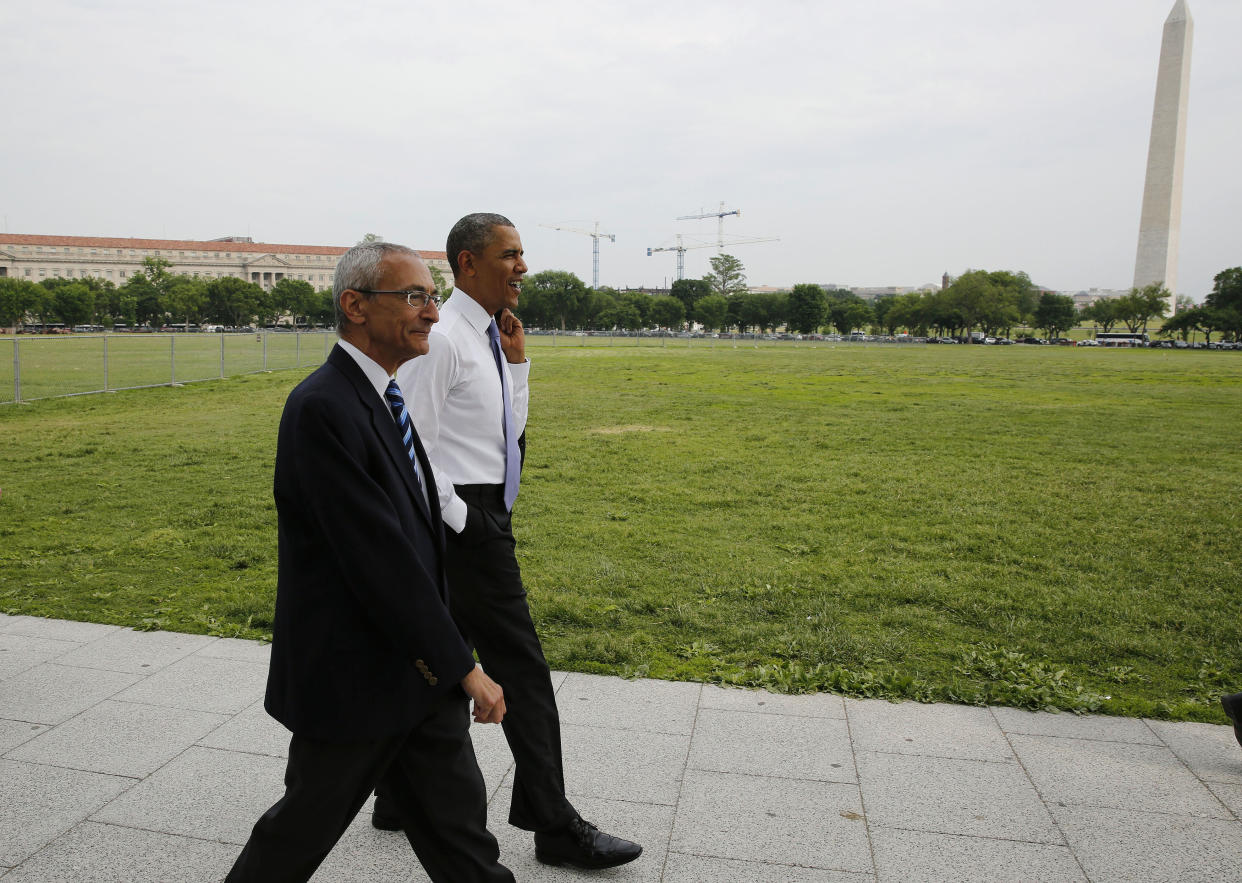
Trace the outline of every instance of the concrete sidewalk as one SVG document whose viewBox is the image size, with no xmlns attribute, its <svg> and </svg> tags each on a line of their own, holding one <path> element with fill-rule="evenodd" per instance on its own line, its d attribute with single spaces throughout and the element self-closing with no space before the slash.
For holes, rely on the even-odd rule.
<svg viewBox="0 0 1242 883">
<path fill-rule="evenodd" d="M 602 828 L 641 841 L 645 854 L 631 866 L 590 874 L 547 868 L 535 862 L 530 836 L 506 825 L 512 766 L 500 728 L 476 726 L 472 732 L 491 797 L 491 828 L 500 840 L 503 860 L 520 880 L 736 881 L 743 883 L 946 881 L 1218 881 L 1242 878 L 1242 755 L 1229 727 L 850 699 L 829 695 L 791 697 L 691 684 L 556 673 L 564 735 L 567 785 L 575 805 Z M 261 709 L 269 648 L 245 641 L 0 615 L 0 877 L 6 883 L 37 881 L 216 881 L 226 873 L 258 815 L 281 795 L 287 733 Z M 374 831 L 364 811 L 315 877 L 315 881 L 426 881 L 403 836 Z"/>
</svg>

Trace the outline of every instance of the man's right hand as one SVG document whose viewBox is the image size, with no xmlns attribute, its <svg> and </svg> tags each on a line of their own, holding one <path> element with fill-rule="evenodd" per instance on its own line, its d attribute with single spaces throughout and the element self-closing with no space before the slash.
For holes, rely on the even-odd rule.
<svg viewBox="0 0 1242 883">
<path fill-rule="evenodd" d="M 477 665 L 461 682 L 461 686 L 473 701 L 473 718 L 476 723 L 500 723 L 506 711 L 502 688 L 485 673 L 481 666 Z"/>
</svg>

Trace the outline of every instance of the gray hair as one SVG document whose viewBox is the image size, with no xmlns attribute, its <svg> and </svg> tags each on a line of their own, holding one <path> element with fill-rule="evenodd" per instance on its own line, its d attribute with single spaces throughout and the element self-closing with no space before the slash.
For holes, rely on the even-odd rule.
<svg viewBox="0 0 1242 883">
<path fill-rule="evenodd" d="M 405 246 L 381 241 L 374 241 L 357 244 L 342 255 L 335 266 L 333 284 L 333 298 L 337 332 L 346 327 L 347 321 L 339 303 L 344 290 L 364 291 L 375 288 L 383 273 L 383 262 L 389 255 L 406 254 L 422 259 L 418 252 Z"/>
<path fill-rule="evenodd" d="M 458 256 L 462 250 L 477 254 L 482 252 L 492 240 L 492 231 L 494 227 L 514 227 L 513 223 L 504 216 L 493 213 L 474 213 L 461 218 L 449 232 L 446 246 L 447 258 L 454 276 L 459 273 Z"/>
</svg>

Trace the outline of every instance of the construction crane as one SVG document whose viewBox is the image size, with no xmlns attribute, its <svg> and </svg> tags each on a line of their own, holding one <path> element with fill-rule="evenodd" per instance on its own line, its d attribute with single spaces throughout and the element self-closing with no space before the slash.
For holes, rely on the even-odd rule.
<svg viewBox="0 0 1242 883">
<path fill-rule="evenodd" d="M 714 243 L 698 243 L 690 245 L 684 245 L 682 234 L 677 234 L 677 246 L 653 247 L 648 247 L 646 255 L 651 256 L 655 253 L 660 252 L 675 251 L 677 254 L 677 279 L 680 280 L 684 278 L 684 255 L 687 250 L 712 247 Z"/>
<path fill-rule="evenodd" d="M 597 220 L 594 225 L 594 231 L 571 227 L 544 224 L 538 225 L 551 229 L 568 232 L 572 232 L 590 236 L 593 240 L 593 281 L 592 288 L 599 289 L 599 238 L 606 238 L 611 242 L 615 242 L 615 234 L 601 233 L 599 229 L 599 223 Z"/>
<path fill-rule="evenodd" d="M 721 200 L 719 210 L 715 212 L 704 212 L 701 208 L 700 213 L 677 217 L 676 220 L 704 219 L 714 217 L 718 218 L 718 233 L 717 242 L 718 250 L 723 252 L 724 244 L 724 237 L 723 226 L 724 218 L 731 215 L 740 217 L 740 210 L 725 210 L 725 203 Z"/>
</svg>

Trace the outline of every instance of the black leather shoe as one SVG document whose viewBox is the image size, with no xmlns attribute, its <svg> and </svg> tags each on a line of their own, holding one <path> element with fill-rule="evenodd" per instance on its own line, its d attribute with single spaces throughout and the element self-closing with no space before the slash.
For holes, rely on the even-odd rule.
<svg viewBox="0 0 1242 883">
<path fill-rule="evenodd" d="M 602 832 L 594 825 L 578 817 L 562 829 L 552 832 L 536 832 L 534 836 L 536 857 L 539 862 L 550 865 L 570 865 L 583 869 L 601 869 L 625 864 L 639 857 L 643 848 L 638 844 Z"/>
<path fill-rule="evenodd" d="M 377 804 L 372 814 L 372 824 L 374 828 L 386 831 L 402 831 L 402 826 L 400 820 L 395 814 L 391 814 L 387 812 L 379 805 L 377 800 Z"/>
<path fill-rule="evenodd" d="M 1240 745 L 1242 745 L 1242 692 L 1228 695 L 1221 697 L 1221 703 L 1227 715 L 1233 723 L 1235 736 Z"/>
</svg>

